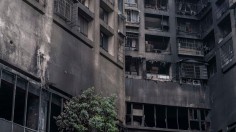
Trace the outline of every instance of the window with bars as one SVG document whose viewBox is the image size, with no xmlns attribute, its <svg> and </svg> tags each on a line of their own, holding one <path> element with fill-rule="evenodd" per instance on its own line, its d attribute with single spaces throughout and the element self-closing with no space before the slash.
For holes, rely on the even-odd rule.
<svg viewBox="0 0 236 132">
<path fill-rule="evenodd" d="M 73 1 L 71 0 L 55 0 L 54 3 L 54 10 L 55 14 L 56 14 L 63 19 L 68 22 L 71 22 L 72 20 L 72 15 L 73 5 Z"/>
<path fill-rule="evenodd" d="M 232 60 L 234 56 L 233 46 L 233 42 L 231 38 L 230 40 L 225 43 L 220 49 L 221 57 L 221 66 L 223 67 L 230 63 Z"/>
<path fill-rule="evenodd" d="M 138 38 L 138 34 L 128 33 L 126 35 L 127 39 L 126 37 L 125 49 L 127 50 L 136 51 L 138 50 L 138 41 L 139 43 Z"/>
<path fill-rule="evenodd" d="M 200 79 L 207 79 L 208 77 L 207 72 L 207 68 L 206 66 L 202 64 L 203 65 L 192 63 L 182 63 L 181 66 L 181 77 L 185 78 Z"/>
<path fill-rule="evenodd" d="M 140 19 L 139 21 L 139 12 L 135 10 L 126 10 L 127 20 L 126 18 L 127 22 L 135 23 L 139 23 Z"/>
</svg>

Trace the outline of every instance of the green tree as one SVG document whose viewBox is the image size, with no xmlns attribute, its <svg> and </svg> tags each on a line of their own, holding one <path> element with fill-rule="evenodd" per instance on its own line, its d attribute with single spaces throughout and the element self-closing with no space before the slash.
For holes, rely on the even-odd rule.
<svg viewBox="0 0 236 132">
<path fill-rule="evenodd" d="M 103 97 L 99 94 L 95 94 L 95 92 L 94 88 L 90 88 L 84 91 L 83 91 L 81 95 L 77 97 L 75 97 L 71 99 L 67 102 L 65 103 L 63 112 L 57 117 L 55 117 L 56 121 L 56 123 L 60 132 L 89 132 L 93 131 L 102 132 L 117 132 L 118 130 L 116 125 L 117 121 L 117 115 L 115 105 L 115 98 L 114 96 L 110 97 Z"/>
</svg>

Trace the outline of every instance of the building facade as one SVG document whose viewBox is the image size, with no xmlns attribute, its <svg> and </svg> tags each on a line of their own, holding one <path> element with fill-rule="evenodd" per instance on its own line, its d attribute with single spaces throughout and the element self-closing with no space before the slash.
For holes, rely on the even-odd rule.
<svg viewBox="0 0 236 132">
<path fill-rule="evenodd" d="M 124 121 L 125 109 L 124 68 L 123 49 L 125 34 L 125 22 L 123 3 L 115 0 L 9 0 L 0 0 L 0 12 L 1 10 L 0 21 L 0 77 L 0 132 L 56 132 L 57 128 L 53 117 L 58 115 L 62 109 L 63 103 L 71 97 L 79 95 L 83 89 L 95 86 L 97 92 L 101 92 L 105 97 L 116 93 L 117 97 L 118 119 L 122 122 Z"/>
<path fill-rule="evenodd" d="M 235 100 L 236 96 L 234 80 L 235 76 L 235 58 L 234 56 L 236 39 L 235 32 L 235 5 L 233 0 L 136 0 L 125 0 L 126 26 L 125 61 L 125 66 L 126 108 L 126 121 L 127 131 L 132 132 L 166 131 L 171 132 L 182 131 L 180 132 L 189 131 L 235 132 L 236 112 Z"/>
</svg>

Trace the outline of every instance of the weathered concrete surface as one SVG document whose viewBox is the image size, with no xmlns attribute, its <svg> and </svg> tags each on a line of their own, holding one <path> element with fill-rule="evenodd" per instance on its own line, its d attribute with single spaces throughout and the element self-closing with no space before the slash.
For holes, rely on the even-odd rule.
<svg viewBox="0 0 236 132">
<path fill-rule="evenodd" d="M 209 108 L 209 91 L 207 87 L 196 86 L 188 85 L 180 85 L 179 83 L 173 82 L 164 82 L 147 80 L 143 80 L 129 79 L 127 78 L 125 82 L 126 86 L 126 101 L 133 102 L 145 103 L 150 104 L 155 104 L 173 106 L 186 107 L 205 108 Z"/>
</svg>

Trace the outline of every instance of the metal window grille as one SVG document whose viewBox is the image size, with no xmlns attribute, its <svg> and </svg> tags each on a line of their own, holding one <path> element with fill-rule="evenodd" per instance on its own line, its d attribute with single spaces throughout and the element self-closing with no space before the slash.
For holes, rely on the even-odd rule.
<svg viewBox="0 0 236 132">
<path fill-rule="evenodd" d="M 221 52 L 220 51 L 221 55 L 221 61 L 222 67 L 226 66 L 227 64 L 231 62 L 234 56 L 233 45 L 232 39 L 230 40 L 223 45 L 220 50 Z"/>
<path fill-rule="evenodd" d="M 54 5 L 54 10 L 56 14 L 65 20 L 71 22 L 72 20 L 72 10 L 73 2 L 70 0 L 55 0 Z"/>
</svg>

